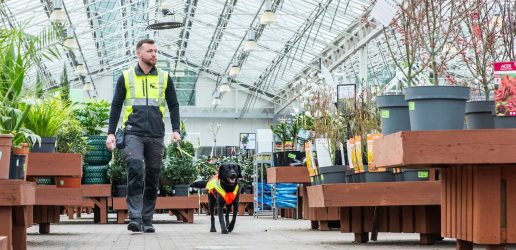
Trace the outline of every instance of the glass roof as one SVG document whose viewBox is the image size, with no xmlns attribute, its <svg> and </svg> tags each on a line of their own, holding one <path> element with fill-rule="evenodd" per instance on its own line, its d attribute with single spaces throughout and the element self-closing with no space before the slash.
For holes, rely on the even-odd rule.
<svg viewBox="0 0 516 250">
<path fill-rule="evenodd" d="M 135 61 L 134 48 L 137 41 L 143 38 L 152 38 L 157 40 L 160 52 L 160 61 L 164 61 L 173 72 L 188 70 L 215 80 L 218 84 L 227 77 L 232 63 L 236 61 L 241 68 L 241 73 L 232 79 L 232 86 L 248 92 L 258 91 L 267 100 L 276 101 L 298 74 L 309 64 L 320 57 L 321 53 L 354 22 L 358 20 L 361 14 L 372 4 L 373 0 L 271 0 L 272 11 L 276 13 L 276 22 L 268 25 L 260 24 L 260 17 L 265 10 L 267 4 L 262 0 L 211 0 L 207 1 L 193 0 L 170 1 L 122 0 L 63 0 L 63 7 L 67 14 L 65 26 L 72 26 L 79 48 L 72 51 L 63 49 L 61 53 L 62 61 L 52 61 L 44 60 L 41 66 L 34 69 L 27 78 L 34 82 L 37 72 L 48 74 L 49 85 L 55 84 L 51 80 L 58 82 L 63 70 L 63 60 L 67 67 L 69 78 L 74 86 L 90 81 L 97 85 L 101 76 L 117 74 L 121 68 L 130 67 Z M 23 0 L 10 0 L 0 3 L 2 10 L 2 23 L 4 27 L 25 27 L 26 32 L 35 34 L 51 25 L 49 17 L 53 9 L 54 0 L 35 1 Z M 179 28 L 166 30 L 151 30 L 146 28 L 150 23 L 179 21 L 185 25 Z M 256 31 L 257 51 L 243 52 L 246 35 L 251 28 Z M 74 67 L 78 58 L 83 58 L 88 74 L 84 79 L 74 74 Z M 372 69 L 383 63 L 384 59 L 377 47 L 374 52 L 370 55 Z M 164 15 L 160 6 L 164 2 L 171 4 L 174 15 Z M 199 77 L 192 77 L 193 85 L 198 84 Z"/>
</svg>

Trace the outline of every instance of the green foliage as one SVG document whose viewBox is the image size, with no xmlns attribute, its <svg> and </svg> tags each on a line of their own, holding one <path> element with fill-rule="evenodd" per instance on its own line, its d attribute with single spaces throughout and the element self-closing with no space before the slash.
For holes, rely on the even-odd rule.
<svg viewBox="0 0 516 250">
<path fill-rule="evenodd" d="M 35 133 L 43 137 L 52 137 L 57 135 L 59 129 L 65 124 L 66 120 L 70 119 L 71 115 L 71 111 L 70 107 L 66 105 L 60 99 L 48 98 L 43 100 L 36 100 L 36 102 L 29 111 L 26 118 L 24 122 L 25 127 L 31 130 Z"/>
<path fill-rule="evenodd" d="M 217 159 L 213 159 L 207 156 L 202 156 L 199 160 L 195 162 L 195 165 L 198 170 L 199 174 L 199 178 L 202 180 L 208 180 L 216 174 L 218 170 L 219 161 Z"/>
<path fill-rule="evenodd" d="M 285 150 L 285 142 L 292 138 L 289 132 L 289 128 L 286 122 L 282 122 L 279 124 L 275 125 L 271 125 L 271 128 L 274 134 L 275 135 L 280 139 L 282 143 L 282 148 L 284 152 Z"/>
<path fill-rule="evenodd" d="M 67 70 L 66 63 L 63 66 L 63 72 L 61 76 L 60 83 L 61 91 L 60 96 L 61 94 L 61 100 L 69 102 L 70 100 L 70 86 L 68 80 Z"/>
<path fill-rule="evenodd" d="M 83 136 L 83 129 L 81 125 L 78 120 L 73 117 L 66 120 L 62 127 L 59 131 L 57 135 L 57 144 L 56 151 L 63 153 L 79 153 L 85 155 L 88 151 L 88 143 L 87 138 Z"/>
<path fill-rule="evenodd" d="M 115 149 L 113 152 L 113 157 L 111 161 L 108 166 L 107 175 L 110 180 L 112 185 L 119 185 L 126 184 L 127 182 L 127 174 L 124 162 L 123 163 L 122 151 L 119 149 Z"/>
<path fill-rule="evenodd" d="M 193 182 L 196 178 L 198 174 L 198 171 L 194 164 L 194 159 L 179 150 L 177 144 L 170 144 L 167 148 L 164 156 L 161 175 L 162 175 L 162 179 L 169 181 L 172 185 L 183 184 L 189 184 Z M 179 143 L 179 147 L 184 151 L 191 155 L 195 154 L 193 146 L 190 142 L 181 140 Z"/>
<path fill-rule="evenodd" d="M 85 103 L 83 107 L 75 110 L 75 115 L 85 130 L 87 135 L 101 135 L 102 131 L 101 129 L 107 125 L 109 117 L 109 110 L 110 104 L 106 100 L 102 99 L 103 100 L 94 100 L 90 102 Z"/>
<path fill-rule="evenodd" d="M 23 122 L 26 118 L 31 108 L 31 105 L 26 105 L 23 111 L 17 108 L 4 105 L 0 103 L 0 134 L 11 134 L 14 136 L 12 142 L 12 146 L 18 146 L 22 143 L 28 143 L 30 147 L 36 143 L 40 143 L 41 139 L 42 138 L 29 129 L 22 126 Z"/>
</svg>

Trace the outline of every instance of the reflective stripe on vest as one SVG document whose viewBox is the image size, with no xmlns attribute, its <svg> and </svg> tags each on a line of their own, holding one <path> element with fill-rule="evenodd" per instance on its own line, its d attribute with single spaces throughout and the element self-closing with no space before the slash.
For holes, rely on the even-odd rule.
<svg viewBox="0 0 516 250">
<path fill-rule="evenodd" d="M 206 187 L 209 191 L 209 193 L 213 193 L 213 190 L 216 190 L 219 195 L 225 199 L 226 204 L 232 204 L 238 193 L 239 188 L 238 183 L 233 191 L 233 192 L 226 193 L 226 191 L 221 187 L 220 182 L 220 181 L 217 174 L 215 176 L 211 178 L 209 182 L 207 183 Z"/>
<path fill-rule="evenodd" d="M 123 121 L 124 125 L 133 110 L 133 106 L 151 106 L 158 107 L 162 113 L 163 117 L 165 117 L 165 107 L 166 103 L 164 90 L 166 89 L 168 82 L 168 73 L 158 68 L 158 75 L 149 75 L 137 76 L 135 73 L 135 68 L 123 71 L 124 81 L 125 79 L 126 96 L 124 101 L 125 111 Z"/>
</svg>

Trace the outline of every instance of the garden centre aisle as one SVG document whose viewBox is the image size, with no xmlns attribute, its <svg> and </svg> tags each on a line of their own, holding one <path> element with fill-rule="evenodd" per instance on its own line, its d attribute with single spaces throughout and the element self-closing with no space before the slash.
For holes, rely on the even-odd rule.
<svg viewBox="0 0 516 250">
<path fill-rule="evenodd" d="M 432 246 L 422 246 L 418 244 L 419 234 L 388 234 L 380 233 L 378 242 L 372 242 L 365 244 L 353 244 L 353 234 L 344 234 L 337 230 L 326 231 L 310 230 L 310 221 L 286 219 L 272 220 L 272 217 L 266 217 L 238 216 L 234 233 L 227 235 L 209 232 L 209 216 L 203 215 L 195 215 L 194 224 L 171 222 L 169 215 L 156 214 L 156 234 L 149 234 L 131 233 L 126 230 L 126 225 L 110 224 L 101 225 L 88 223 L 90 215 L 84 215 L 80 223 L 77 218 L 73 222 L 67 220 L 67 216 L 62 216 L 62 222 L 52 226 L 52 232 L 47 235 L 39 235 L 37 225 L 28 229 L 28 249 L 48 250 L 61 249 L 142 249 L 150 250 L 159 249 L 416 249 L 455 249 L 455 241 L 447 239 Z"/>
</svg>

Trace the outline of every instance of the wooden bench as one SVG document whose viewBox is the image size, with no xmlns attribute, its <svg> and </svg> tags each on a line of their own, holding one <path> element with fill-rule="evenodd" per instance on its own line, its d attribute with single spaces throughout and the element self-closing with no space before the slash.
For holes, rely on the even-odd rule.
<svg viewBox="0 0 516 250">
<path fill-rule="evenodd" d="M 32 206 L 35 202 L 35 183 L 27 182 L 20 180 L 0 180 L 0 249 L 11 250 L 9 249 L 23 250 L 27 249 L 27 243 L 26 228 L 31 227 L 33 223 L 32 216 Z"/>
<path fill-rule="evenodd" d="M 303 184 L 302 187 L 298 187 L 298 211 L 297 218 L 302 218 L 306 220 L 311 220 L 311 229 L 319 229 L 322 231 L 328 231 L 332 223 L 330 222 L 336 222 L 340 220 L 339 208 L 324 207 L 318 208 L 309 208 L 309 200 L 306 189 L 311 183 L 310 177 L 306 167 L 273 167 L 267 169 L 267 182 L 272 184 L 277 183 L 294 183 Z M 291 217 L 293 212 L 288 209 L 282 209 L 279 214 L 283 213 L 287 217 Z"/>
<path fill-rule="evenodd" d="M 175 215 L 178 220 L 189 223 L 194 223 L 194 209 L 197 209 L 199 205 L 199 198 L 196 196 L 172 196 L 170 197 L 158 197 L 156 203 L 155 210 L 169 210 L 169 215 Z M 126 200 L 126 198 L 120 197 L 113 197 L 112 202 L 112 206 L 113 210 L 117 211 L 117 224 L 123 224 L 128 215 Z"/>
<path fill-rule="evenodd" d="M 339 208 L 340 232 L 353 232 L 355 236 L 355 242 L 368 242 L 368 233 L 389 232 L 420 233 L 420 243 L 425 244 L 433 244 L 440 233 L 440 181 L 419 181 L 415 182 L 390 182 L 330 184 L 313 186 L 307 188 L 309 199 L 309 206 L 315 208 Z M 372 237 L 376 241 L 376 236 Z"/>
<path fill-rule="evenodd" d="M 39 232 L 42 234 L 48 234 L 50 231 L 50 223 L 59 223 L 60 219 L 61 207 L 81 206 L 83 193 L 81 188 L 59 188 L 55 185 L 36 185 L 34 213 L 34 223 L 39 224 Z M 30 152 L 29 156 L 31 160 L 27 166 L 27 173 L 28 179 L 33 179 L 39 177 L 76 177 L 80 178 L 82 175 L 82 154 L 58 153 L 34 153 Z"/>
<path fill-rule="evenodd" d="M 243 216 L 247 211 L 248 215 L 253 215 L 254 212 L 253 207 L 253 198 L 254 200 L 253 194 L 240 194 L 238 211 L 238 215 L 239 215 Z M 204 209 L 205 213 L 205 214 L 209 215 L 208 200 L 208 194 L 204 194 L 199 196 L 199 204 L 200 214 Z"/>
<path fill-rule="evenodd" d="M 458 238 L 456 249 L 472 249 L 474 244 L 484 244 L 489 249 L 504 249 L 504 244 L 516 244 L 516 186 L 516 129 L 484 129 L 482 130 L 425 131 L 414 131 L 400 132 L 386 136 L 376 142 L 375 151 L 377 147 L 381 149 L 377 162 L 379 167 L 396 167 L 401 165 L 413 168 L 441 168 L 441 233 L 443 237 Z"/>
<path fill-rule="evenodd" d="M 84 207 L 87 213 L 92 210 L 94 214 L 94 223 L 106 224 L 108 221 L 107 211 L 108 209 L 108 201 L 111 196 L 111 184 L 92 184 L 88 185 L 81 185 L 82 190 L 83 194 L 83 199 L 80 207 L 67 207 L 67 214 L 69 219 L 73 219 L 76 212 L 77 218 L 80 218 Z"/>
</svg>

